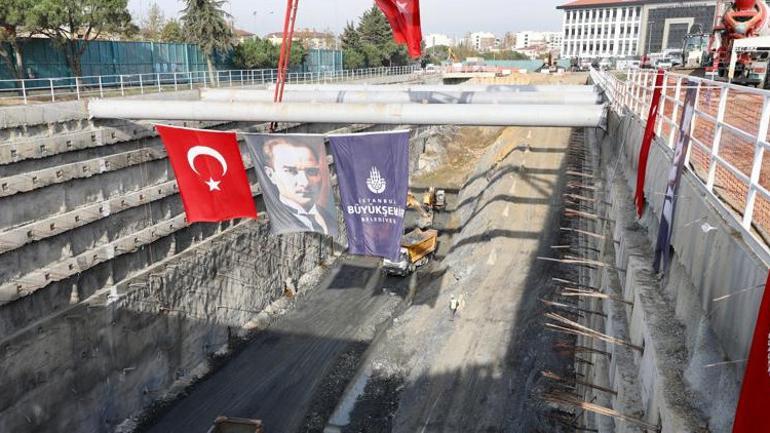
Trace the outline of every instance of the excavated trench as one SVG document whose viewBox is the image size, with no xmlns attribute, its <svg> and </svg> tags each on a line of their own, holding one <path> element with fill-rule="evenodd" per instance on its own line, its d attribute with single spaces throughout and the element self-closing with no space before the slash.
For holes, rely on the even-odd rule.
<svg viewBox="0 0 770 433">
<path fill-rule="evenodd" d="M 306 234 L 272 237 L 263 220 L 186 226 L 176 191 L 163 189 L 172 177 L 161 143 L 148 124 L 86 121 L 75 103 L 63 103 L 61 112 L 40 108 L 39 137 L 26 137 L 35 128 L 17 126 L 4 130 L 21 154 L 0 155 L 0 171 L 5 178 L 26 177 L 19 191 L 3 191 L 2 231 L 25 234 L 19 246 L 3 253 L 4 272 L 12 279 L 78 258 L 77 263 L 17 299 L 0 304 L 0 380 L 11 385 L 0 394 L 0 431 L 205 432 L 218 415 L 263 419 L 267 432 L 330 431 L 528 431 L 536 425 L 553 425 L 551 409 L 536 398 L 544 368 L 569 376 L 572 357 L 554 350 L 554 335 L 543 331 L 541 298 L 549 297 L 556 266 L 535 259 L 549 254 L 558 240 L 566 159 L 570 148 L 580 145 L 581 130 L 514 128 L 414 128 L 410 145 L 411 190 L 419 197 L 430 186 L 446 189 L 449 209 L 434 214 L 433 226 L 441 232 L 436 259 L 408 278 L 385 277 L 377 259 L 341 255 L 346 239 Z M 340 127 L 333 125 L 285 125 L 293 132 L 323 132 Z M 452 295 L 463 301 L 454 321 L 447 309 Z M 194 124 L 186 126 L 251 129 L 253 125 Z M 93 214 L 91 207 L 104 203 L 110 211 Z M 409 211 L 407 226 L 416 224 L 416 213 Z M 296 297 L 286 296 L 288 285 L 297 290 Z"/>
<path fill-rule="evenodd" d="M 551 276 L 574 277 L 534 257 L 551 254 L 550 246 L 559 243 L 561 199 L 567 148 L 582 144 L 582 131 L 512 128 L 470 131 L 452 130 L 448 141 L 427 146 L 441 146 L 466 133 L 489 139 L 474 156 L 459 162 L 466 175 L 443 181 L 437 173 L 423 173 L 412 181 L 412 190 L 418 196 L 429 186 L 444 187 L 448 195 L 448 209 L 434 214 L 434 226 L 442 232 L 436 259 L 408 278 L 388 277 L 379 272 L 377 259 L 344 256 L 318 276 L 316 286 L 288 304 L 271 325 L 242 343 L 218 369 L 186 390 L 178 399 L 157 408 L 143 420 L 137 431 L 164 433 L 202 431 L 219 415 L 260 418 L 268 432 L 512 431 L 525 432 L 547 424 L 553 432 L 564 427 L 553 421 L 553 410 L 536 398 L 545 386 L 539 372 L 547 370 L 569 377 L 573 358 L 553 348 L 564 340 L 543 329 L 541 298 L 548 298 L 553 290 Z M 448 306 L 452 294 L 463 300 L 457 317 L 450 317 Z M 407 225 L 416 224 L 416 213 L 409 211 Z M 447 158 L 435 170 L 446 168 Z"/>
</svg>

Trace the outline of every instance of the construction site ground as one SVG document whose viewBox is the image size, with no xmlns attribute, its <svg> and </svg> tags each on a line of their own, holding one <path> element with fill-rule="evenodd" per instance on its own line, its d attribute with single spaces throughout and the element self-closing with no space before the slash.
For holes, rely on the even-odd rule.
<svg viewBox="0 0 770 433">
<path fill-rule="evenodd" d="M 154 412 L 138 430 L 156 433 L 205 432 L 215 418 L 221 415 L 263 419 L 266 432 L 508 432 L 563 431 L 549 416 L 551 409 L 536 398 L 544 385 L 540 373 L 543 369 L 566 375 L 572 370 L 572 357 L 553 349 L 560 337 L 544 329 L 541 299 L 551 297 L 551 276 L 564 276 L 553 263 L 537 260 L 538 256 L 552 255 L 551 247 L 558 242 L 567 147 L 582 143 L 583 131 L 564 128 L 464 128 L 447 132 L 446 155 L 431 172 L 413 177 L 412 182 L 418 189 L 430 185 L 447 188 L 450 193 L 447 210 L 435 214 L 435 224 L 442 234 L 436 259 L 409 278 L 387 277 L 380 272 L 378 259 L 342 256 L 320 279 L 317 287 L 294 299 L 275 323 L 242 345 L 223 366 L 190 388 L 182 397 Z M 584 83 L 585 76 L 567 76 L 557 82 Z M 455 316 L 449 308 L 452 295 L 461 301 Z M 531 76 L 531 84 L 549 82 L 547 77 Z"/>
</svg>

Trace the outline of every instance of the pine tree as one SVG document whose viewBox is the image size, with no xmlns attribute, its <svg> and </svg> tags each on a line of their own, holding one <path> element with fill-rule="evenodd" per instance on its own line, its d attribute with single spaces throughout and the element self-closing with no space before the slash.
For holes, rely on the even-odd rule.
<svg viewBox="0 0 770 433">
<path fill-rule="evenodd" d="M 363 42 L 371 44 L 379 48 L 384 48 L 387 43 L 392 41 L 393 35 L 389 24 L 385 16 L 376 6 L 372 6 L 372 8 L 364 12 L 358 27 L 358 31 Z"/>
<path fill-rule="evenodd" d="M 186 5 L 182 12 L 181 18 L 188 41 L 198 44 L 202 52 L 206 56 L 211 82 L 217 82 L 214 72 L 213 59 L 216 54 L 231 51 L 233 44 L 233 35 L 232 30 L 226 19 L 228 16 L 222 8 L 225 2 L 224 0 L 184 0 Z"/>
<path fill-rule="evenodd" d="M 346 50 L 351 49 L 356 50 L 360 48 L 361 44 L 361 39 L 359 34 L 352 22 L 348 22 L 345 27 L 341 36 L 341 40 L 342 48 Z"/>
</svg>

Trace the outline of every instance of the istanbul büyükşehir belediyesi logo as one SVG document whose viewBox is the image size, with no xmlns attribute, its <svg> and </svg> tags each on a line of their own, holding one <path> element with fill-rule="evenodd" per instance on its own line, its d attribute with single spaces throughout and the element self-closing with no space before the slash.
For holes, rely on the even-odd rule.
<svg viewBox="0 0 770 433">
<path fill-rule="evenodd" d="M 380 194 L 384 192 L 386 188 L 386 181 L 381 175 L 378 169 L 374 166 L 372 166 L 369 176 L 366 181 L 367 188 L 374 194 Z"/>
</svg>

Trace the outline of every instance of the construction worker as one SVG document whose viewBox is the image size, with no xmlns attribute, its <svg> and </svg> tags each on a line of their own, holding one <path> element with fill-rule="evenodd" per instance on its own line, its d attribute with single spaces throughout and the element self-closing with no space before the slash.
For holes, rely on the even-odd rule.
<svg viewBox="0 0 770 433">
<path fill-rule="evenodd" d="M 449 304 L 450 310 L 452 315 L 450 320 L 454 320 L 457 310 L 459 306 L 459 303 L 457 299 L 453 294 L 450 299 L 450 306 Z"/>
</svg>

